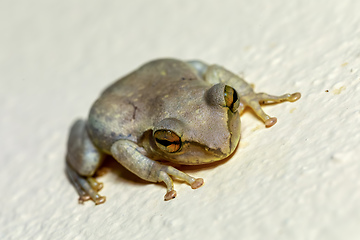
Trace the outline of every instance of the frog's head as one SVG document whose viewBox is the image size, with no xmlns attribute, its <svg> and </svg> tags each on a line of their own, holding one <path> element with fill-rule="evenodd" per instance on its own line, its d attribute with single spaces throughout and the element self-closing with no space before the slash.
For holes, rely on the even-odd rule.
<svg viewBox="0 0 360 240">
<path fill-rule="evenodd" d="M 190 102 L 185 101 L 178 105 L 176 113 L 169 118 L 165 118 L 156 123 L 152 132 L 153 152 L 157 153 L 167 160 L 183 164 L 192 165 L 208 163 L 226 158 L 234 151 L 240 139 L 240 116 L 237 110 L 240 102 L 238 94 L 233 88 L 222 83 L 218 83 L 209 89 L 202 92 L 201 98 L 194 99 Z"/>
</svg>

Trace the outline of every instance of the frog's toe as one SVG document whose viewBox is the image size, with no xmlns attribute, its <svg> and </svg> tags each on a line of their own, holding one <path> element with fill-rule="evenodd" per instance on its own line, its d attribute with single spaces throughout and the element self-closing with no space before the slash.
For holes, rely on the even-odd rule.
<svg viewBox="0 0 360 240">
<path fill-rule="evenodd" d="M 83 204 L 86 200 L 87 201 L 91 199 L 90 196 L 84 193 L 85 194 L 81 195 L 79 193 L 79 199 L 78 200 L 79 204 Z"/>
<path fill-rule="evenodd" d="M 87 179 L 90 185 L 95 191 L 99 191 L 103 188 L 103 184 L 102 182 L 98 182 L 95 178 L 91 177 L 88 177 Z"/>
<path fill-rule="evenodd" d="M 95 201 L 94 201 L 96 205 L 97 205 L 105 203 L 106 199 L 106 197 L 104 196 L 100 196 L 99 194 L 99 198 L 98 196 Z"/>
<path fill-rule="evenodd" d="M 273 126 L 275 123 L 276 125 L 277 119 L 276 117 L 271 117 L 268 119 L 264 121 L 266 122 L 264 122 L 266 127 L 268 128 Z"/>
<path fill-rule="evenodd" d="M 81 176 L 75 171 L 67 164 L 66 171 L 69 178 L 71 182 L 75 187 L 79 195 L 79 203 L 84 203 L 84 202 L 89 200 L 93 200 L 96 205 L 104 203 L 106 201 L 106 197 L 99 195 L 98 192 L 103 186 L 103 184 L 96 181 L 94 178 L 90 177 L 85 177 Z"/>
<path fill-rule="evenodd" d="M 197 178 L 192 184 L 191 182 L 191 187 L 192 189 L 196 189 L 200 187 L 204 184 L 204 180 L 201 178 Z"/>
<path fill-rule="evenodd" d="M 170 190 L 172 191 L 167 192 L 165 196 L 164 197 L 164 201 L 167 201 L 173 199 L 177 196 L 177 194 L 175 190 Z"/>
<path fill-rule="evenodd" d="M 288 97 L 288 101 L 293 102 L 294 102 L 301 98 L 301 93 L 297 92 L 292 94 L 291 94 L 289 98 Z"/>
</svg>

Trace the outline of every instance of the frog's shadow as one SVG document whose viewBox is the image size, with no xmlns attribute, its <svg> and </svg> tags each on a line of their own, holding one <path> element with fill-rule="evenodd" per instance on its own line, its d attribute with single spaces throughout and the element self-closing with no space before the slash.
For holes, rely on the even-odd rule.
<svg viewBox="0 0 360 240">
<path fill-rule="evenodd" d="M 142 179 L 128 170 L 120 164 L 111 156 L 106 156 L 103 164 L 98 170 L 95 175 L 95 177 L 101 177 L 106 174 L 110 172 L 116 176 L 116 181 L 123 182 L 124 180 L 129 183 L 145 185 L 151 183 L 151 182 Z M 200 177 L 202 176 L 197 176 L 196 172 L 202 170 L 210 170 L 215 168 L 229 161 L 236 152 L 239 147 L 238 146 L 234 152 L 231 155 L 224 159 L 214 162 L 206 164 L 198 165 L 184 165 L 176 164 L 169 162 L 165 161 L 161 161 L 160 160 L 161 164 L 168 165 L 172 166 L 179 170 L 191 175 L 196 175 L 193 177 Z M 173 178 L 174 181 L 179 182 L 184 182 L 177 179 L 178 178 Z"/>
</svg>

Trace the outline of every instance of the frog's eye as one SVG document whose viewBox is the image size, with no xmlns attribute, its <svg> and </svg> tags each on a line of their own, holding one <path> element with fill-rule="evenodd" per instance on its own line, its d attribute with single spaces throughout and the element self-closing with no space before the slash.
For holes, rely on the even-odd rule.
<svg viewBox="0 0 360 240">
<path fill-rule="evenodd" d="M 179 136 L 175 133 L 169 130 L 157 130 L 154 134 L 155 141 L 158 147 L 167 152 L 172 153 L 177 152 L 181 147 L 181 140 Z"/>
<path fill-rule="evenodd" d="M 224 89 L 224 97 L 226 106 L 233 112 L 235 112 L 239 106 L 239 101 L 237 93 L 235 89 L 227 85 L 226 85 Z"/>
</svg>

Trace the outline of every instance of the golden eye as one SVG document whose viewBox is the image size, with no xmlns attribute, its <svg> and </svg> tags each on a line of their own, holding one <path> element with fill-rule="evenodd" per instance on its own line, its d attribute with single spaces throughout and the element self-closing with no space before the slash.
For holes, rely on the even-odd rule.
<svg viewBox="0 0 360 240">
<path fill-rule="evenodd" d="M 181 140 L 179 136 L 175 133 L 169 130 L 157 130 L 154 134 L 155 139 L 157 146 L 163 150 L 168 152 L 171 153 L 177 152 L 181 147 Z"/>
<path fill-rule="evenodd" d="M 239 106 L 239 101 L 237 93 L 234 88 L 230 87 L 231 86 L 226 85 L 224 89 L 224 97 L 226 106 L 233 112 L 235 112 Z"/>
</svg>

